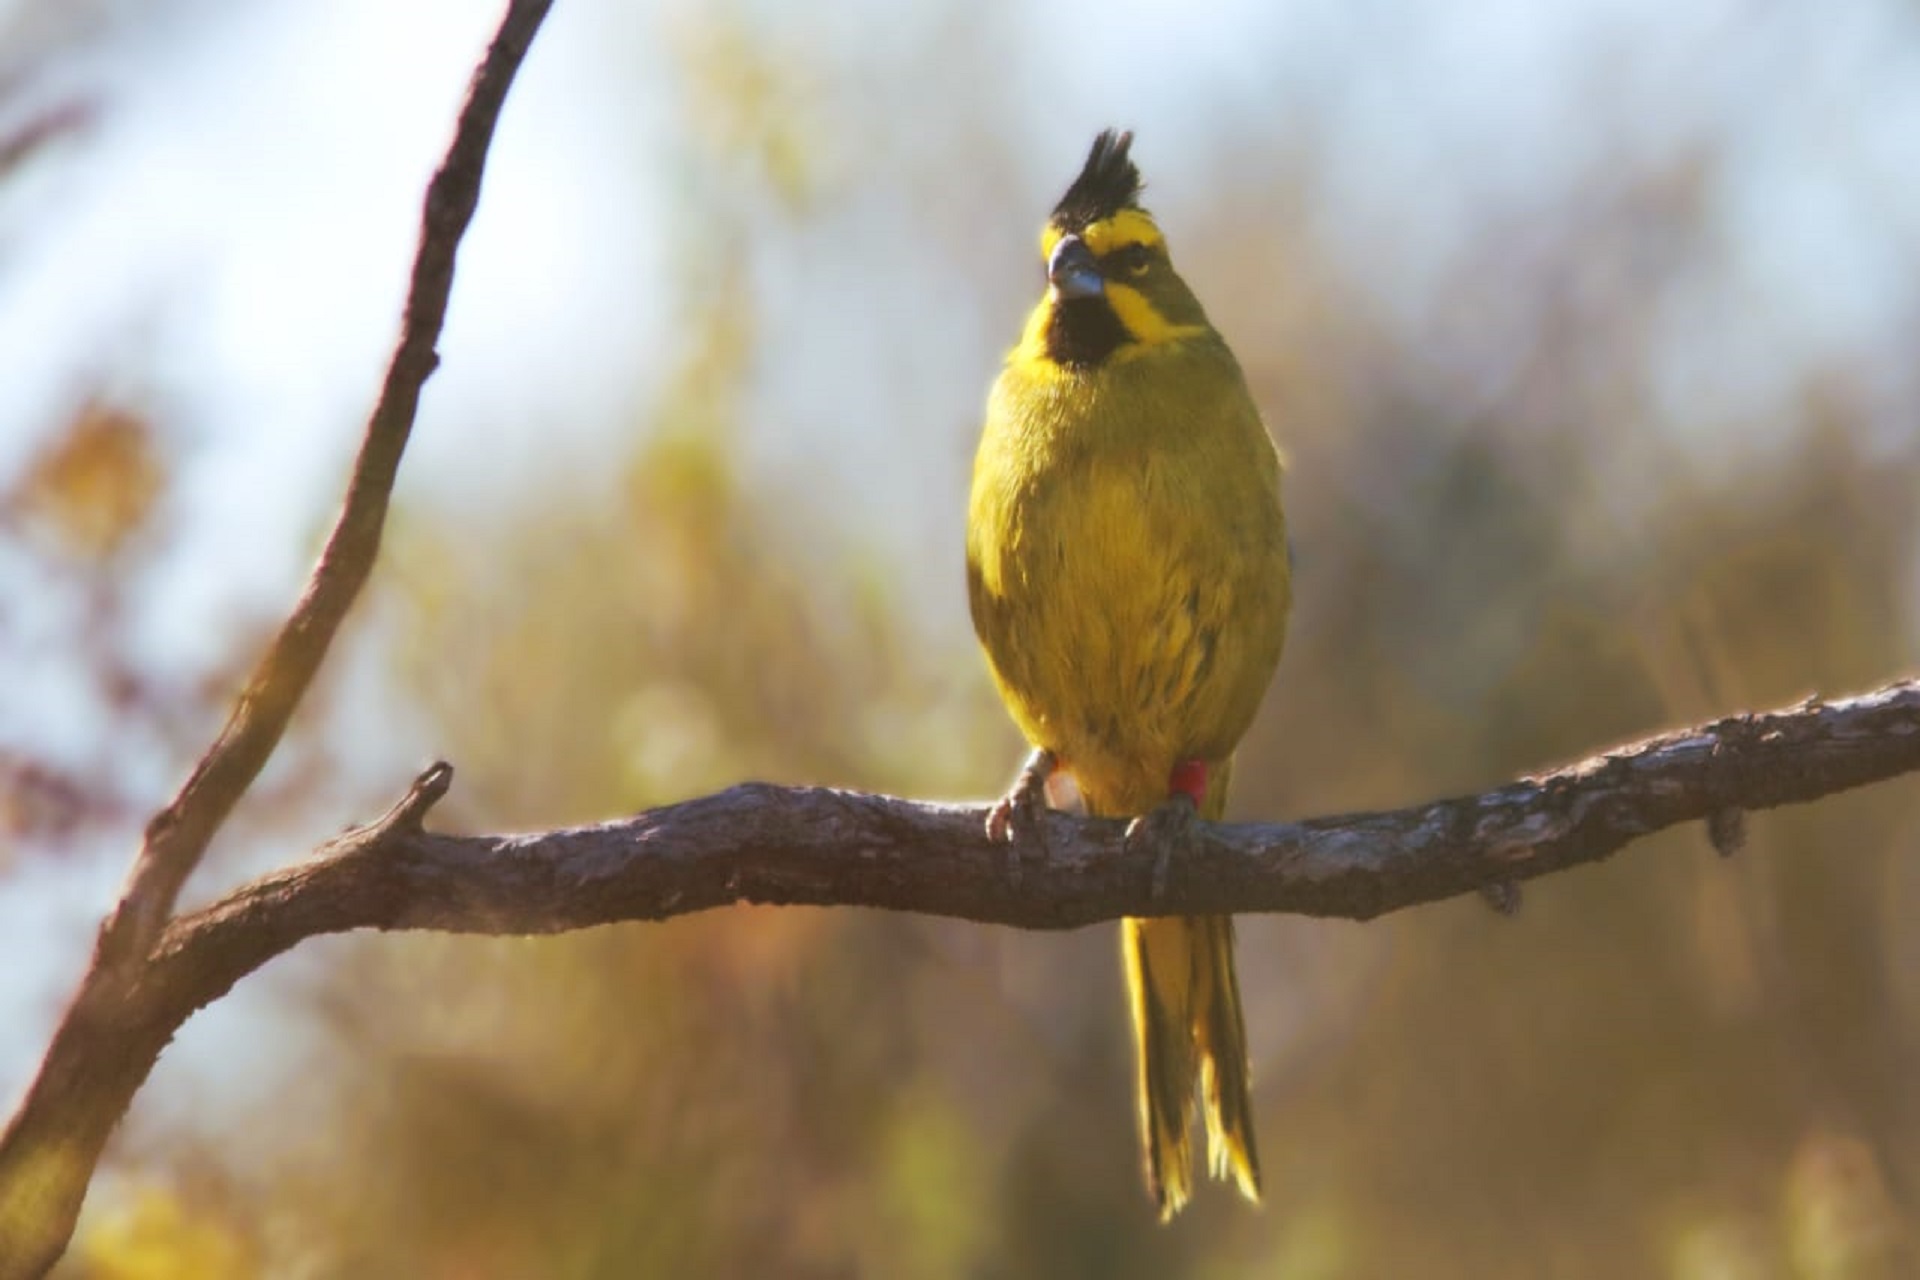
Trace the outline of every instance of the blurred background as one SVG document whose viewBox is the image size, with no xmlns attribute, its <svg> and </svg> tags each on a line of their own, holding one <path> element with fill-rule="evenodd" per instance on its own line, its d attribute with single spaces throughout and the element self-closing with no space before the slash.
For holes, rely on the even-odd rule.
<svg viewBox="0 0 1920 1280">
<path fill-rule="evenodd" d="M 1178 262 L 1241 357 L 1288 460 L 1298 597 L 1287 659 L 1236 771 L 1238 815 L 1279 820 L 1465 792 L 1654 729 L 1892 679 L 1914 660 L 1920 526 L 1920 10 L 1906 0 L 1296 1 L 1207 5 L 560 0 L 508 103 L 378 573 L 289 739 L 188 890 L 197 904 L 380 811 L 436 755 L 460 769 L 438 823 L 473 832 L 597 820 L 754 778 L 979 799 L 1003 787 L 1022 751 L 987 682 L 965 614 L 960 548 L 967 472 L 985 389 L 1040 287 L 1036 231 L 1100 126 L 1127 125 Z M 189 1024 L 142 1093 L 99 1176 L 66 1276 L 1531 1277 L 1735 1280 L 1912 1276 L 1920 1063 L 1920 791 L 1905 781 L 1752 820 L 1747 852 L 1724 862 L 1690 829 L 1531 886 L 1514 920 L 1462 899 L 1363 924 L 1247 917 L 1239 932 L 1269 1202 L 1254 1212 L 1217 1187 L 1169 1229 L 1155 1226 L 1137 1171 L 1115 931 L 1046 935 L 858 911 L 744 909 L 542 940 L 359 936 L 305 944 Z M 424 185 L 497 9 L 485 2 L 0 0 L 0 1096 L 25 1085 L 149 815 L 210 738 L 324 534 L 394 333 Z"/>
</svg>

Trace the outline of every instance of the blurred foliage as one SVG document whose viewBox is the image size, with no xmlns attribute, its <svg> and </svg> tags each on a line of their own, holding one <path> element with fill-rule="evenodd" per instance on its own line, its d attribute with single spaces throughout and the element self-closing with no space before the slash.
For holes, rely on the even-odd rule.
<svg viewBox="0 0 1920 1280">
<path fill-rule="evenodd" d="M 152 1186 L 143 1188 L 94 1219 L 88 1231 L 76 1242 L 66 1270 L 88 1280 L 247 1280 L 260 1274 L 261 1261 L 242 1229 L 219 1218 L 218 1210 L 187 1206 L 170 1188 Z"/>
<path fill-rule="evenodd" d="M 92 406 L 78 416 L 48 448 L 43 449 L 14 491 L 0 501 L 0 513 L 43 531 L 71 554 L 88 559 L 109 559 L 146 525 L 164 482 L 164 469 L 145 421 L 128 413 L 103 406 Z"/>
<path fill-rule="evenodd" d="M 747 17 L 721 6 L 679 26 L 674 34 L 687 100 L 685 113 L 695 144 L 705 156 L 726 158 L 728 166 L 766 184 L 788 211 L 804 211 L 810 206 L 822 182 L 822 146 L 813 103 L 818 91 L 810 85 L 812 60 L 802 53 L 770 47 L 765 31 L 756 31 Z"/>
<path fill-rule="evenodd" d="M 0 539 L 36 558 L 53 584 L 70 589 L 80 625 L 66 639 L 82 678 L 96 684 L 102 703 L 135 720 L 163 722 L 177 709 L 144 681 L 128 657 L 122 609 L 147 543 L 155 536 L 156 510 L 171 478 L 163 449 L 147 420 L 121 407 L 101 402 L 87 404 L 37 450 L 16 480 L 0 490 Z M 124 822 L 129 811 L 119 784 L 105 769 L 85 773 L 70 762 L 40 758 L 26 742 L 0 740 L 0 867 L 8 863 L 16 845 L 54 848 L 86 831 Z M 25 631 L 61 614 L 61 601 L 20 594 L 0 601 L 0 635 Z"/>
<path fill-rule="evenodd" d="M 303 990 L 338 1052 L 242 1123 L 286 1139 L 271 1158 L 182 1203 L 142 1198 L 126 1219 L 95 1214 L 69 1274 L 133 1277 L 147 1256 L 198 1257 L 176 1273 L 213 1275 L 256 1250 L 267 1273 L 324 1276 L 1058 1276 L 1493 1277 L 1854 1280 L 1912 1274 L 1910 1188 L 1920 1183 L 1920 1002 L 1915 791 L 1908 781 L 1753 820 L 1746 853 L 1718 860 L 1698 830 L 1653 839 L 1610 863 L 1531 884 L 1513 921 L 1463 900 L 1360 925 L 1273 918 L 1242 921 L 1242 968 L 1269 1185 L 1263 1212 L 1216 1193 L 1160 1230 L 1138 1185 L 1116 949 L 1108 929 L 1045 936 L 860 912 L 750 909 L 539 941 L 397 937 L 343 944 Z M 1237 348 L 1289 459 L 1298 598 L 1288 657 L 1236 774 L 1239 814 L 1294 817 L 1465 791 L 1672 724 L 1890 679 L 1913 655 L 1917 461 L 1911 433 L 1889 444 L 1854 369 L 1824 369 L 1753 425 L 1700 444 L 1666 429 L 1653 388 L 1662 298 L 1715 241 L 1706 149 L 1641 171 L 1596 154 L 1586 204 L 1533 211 L 1537 226 L 1487 228 L 1460 252 L 1445 312 L 1412 332 L 1306 230 L 1318 162 L 1241 124 L 1246 147 L 1172 236 L 1184 270 Z M 729 181 L 687 219 L 678 371 L 600 474 L 481 513 L 401 513 L 380 580 L 396 715 L 419 716 L 462 777 L 438 821 L 475 830 L 592 821 L 754 777 L 934 795 L 989 794 L 1020 755 L 967 636 L 930 631 L 910 605 L 928 568 L 849 541 L 808 486 L 750 479 L 737 454 L 757 370 L 788 338 L 761 330 L 740 246 L 775 253 L 779 219 L 816 217 L 835 186 L 809 164 L 814 79 L 739 16 L 683 32 L 691 131 Z M 61 537 L 110 555 L 152 499 L 148 468 L 111 435 L 39 469 Z M 127 1154 L 148 1176 L 224 1154 L 215 1136 Z M 1017 171 L 1014 155 L 940 156 L 943 174 Z M 963 235 L 928 242 L 978 272 Z"/>
</svg>

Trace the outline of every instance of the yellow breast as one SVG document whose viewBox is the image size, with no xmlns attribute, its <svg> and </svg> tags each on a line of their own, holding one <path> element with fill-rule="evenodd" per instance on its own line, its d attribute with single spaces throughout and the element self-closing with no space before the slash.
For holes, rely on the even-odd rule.
<svg viewBox="0 0 1920 1280">
<path fill-rule="evenodd" d="M 1082 372 L 1014 356 L 996 384 L 976 461 L 969 520 L 969 579 L 974 622 L 1003 695 L 1025 734 L 1071 767 L 1092 812 L 1141 813 L 1163 799 L 1171 765 L 1185 759 L 1225 760 L 1252 720 L 1280 654 L 1290 597 L 1278 458 L 1231 356 L 1217 338 Z"/>
</svg>

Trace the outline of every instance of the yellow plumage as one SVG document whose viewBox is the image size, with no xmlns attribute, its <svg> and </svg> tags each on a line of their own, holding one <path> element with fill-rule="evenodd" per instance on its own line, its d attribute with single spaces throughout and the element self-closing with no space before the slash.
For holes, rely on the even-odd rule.
<svg viewBox="0 0 1920 1280">
<path fill-rule="evenodd" d="M 975 465 L 968 525 L 969 588 L 973 619 L 1002 695 L 1022 732 L 1073 778 L 1090 814 L 1144 817 L 1184 791 L 1207 819 L 1223 814 L 1233 750 L 1251 722 L 1280 655 L 1290 599 L 1279 460 L 1232 355 L 1175 271 L 1157 226 L 1137 204 L 1138 174 L 1127 157 L 1129 135 L 1103 134 L 1042 235 L 1050 285 L 993 389 Z M 1197 1086 L 1207 1123 L 1211 1169 L 1257 1199 L 1258 1171 L 1248 1099 L 1247 1063 L 1229 917 L 1125 921 L 1123 939 L 1139 1056 L 1140 1123 L 1150 1188 L 1167 1217 L 1191 1194 L 1190 1120 Z"/>
</svg>

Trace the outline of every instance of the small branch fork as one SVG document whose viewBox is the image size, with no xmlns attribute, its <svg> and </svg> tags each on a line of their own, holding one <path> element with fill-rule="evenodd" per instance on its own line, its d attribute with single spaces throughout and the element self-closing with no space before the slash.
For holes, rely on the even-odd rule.
<svg viewBox="0 0 1920 1280">
<path fill-rule="evenodd" d="M 273 751 L 375 562 L 395 475 L 412 428 L 422 386 L 439 361 L 436 350 L 451 288 L 456 251 L 478 202 L 484 163 L 503 100 L 552 0 L 513 0 L 471 82 L 449 151 L 429 185 L 401 333 L 355 464 L 340 515 L 299 602 L 250 677 L 226 725 L 171 802 L 150 822 L 121 898 L 101 927 L 90 964 L 34 1079 L 0 1138 L 0 1280 L 43 1275 L 64 1250 L 104 1143 L 177 1024 L 154 999 L 155 945 L 170 926 L 180 890 Z M 379 830 L 413 829 L 446 776 L 429 773 Z"/>
</svg>

